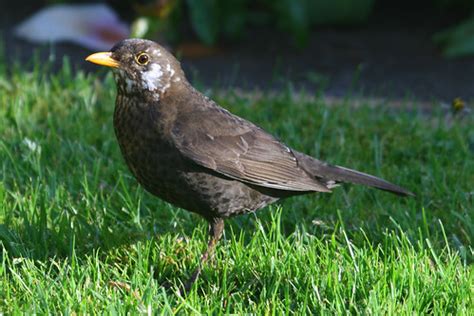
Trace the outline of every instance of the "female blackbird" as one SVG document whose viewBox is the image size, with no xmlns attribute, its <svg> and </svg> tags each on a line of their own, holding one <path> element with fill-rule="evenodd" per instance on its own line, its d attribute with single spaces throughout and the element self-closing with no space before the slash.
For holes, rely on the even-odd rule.
<svg viewBox="0 0 474 316">
<path fill-rule="evenodd" d="M 225 218 L 255 211 L 282 198 L 313 192 L 328 192 L 340 182 L 348 182 L 366 185 L 401 195 L 414 195 L 405 189 L 373 176 L 345 168 L 328 164 L 290 148 L 254 124 L 230 113 L 193 88 L 186 78 L 179 62 L 168 52 L 155 42 L 139 39 L 128 39 L 118 43 L 108 52 L 95 53 L 87 57 L 88 61 L 113 68 L 118 89 L 114 117 L 114 128 L 121 151 L 129 168 L 139 182 L 147 191 L 172 204 L 203 216 L 210 224 L 210 236 L 208 246 L 201 258 L 200 264 L 187 284 L 188 289 L 200 274 L 202 266 L 211 254 L 223 231 Z"/>
</svg>

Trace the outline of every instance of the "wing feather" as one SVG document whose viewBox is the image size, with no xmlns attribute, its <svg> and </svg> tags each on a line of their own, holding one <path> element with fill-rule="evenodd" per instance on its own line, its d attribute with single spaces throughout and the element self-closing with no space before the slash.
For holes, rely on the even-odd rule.
<svg viewBox="0 0 474 316">
<path fill-rule="evenodd" d="M 212 113 L 207 110 L 201 110 L 188 113 L 177 118 L 172 130 L 173 141 L 178 149 L 184 156 L 200 165 L 240 181 L 270 188 L 295 191 L 315 191 L 326 192 L 330 191 L 326 185 L 310 175 L 300 167 L 291 149 L 260 128 L 249 122 L 237 117 L 222 109 L 211 108 Z"/>
</svg>

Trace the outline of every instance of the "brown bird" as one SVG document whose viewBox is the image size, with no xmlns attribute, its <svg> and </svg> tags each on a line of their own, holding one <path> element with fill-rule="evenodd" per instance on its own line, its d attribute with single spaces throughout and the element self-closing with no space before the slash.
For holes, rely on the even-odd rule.
<svg viewBox="0 0 474 316">
<path fill-rule="evenodd" d="M 87 57 L 88 61 L 113 68 L 118 89 L 114 117 L 114 129 L 125 161 L 138 181 L 147 191 L 172 204 L 200 215 L 209 222 L 209 242 L 206 250 L 203 254 L 199 265 L 186 285 L 188 289 L 200 274 L 203 265 L 211 255 L 223 232 L 225 219 L 237 215 L 253 212 L 282 198 L 314 192 L 328 192 L 339 183 L 346 182 L 366 185 L 404 196 L 413 194 L 403 188 L 371 175 L 326 163 L 292 149 L 256 125 L 229 112 L 193 88 L 187 80 L 179 62 L 168 52 L 155 42 L 139 39 L 128 39 L 118 43 L 108 52 L 95 53 Z"/>
</svg>

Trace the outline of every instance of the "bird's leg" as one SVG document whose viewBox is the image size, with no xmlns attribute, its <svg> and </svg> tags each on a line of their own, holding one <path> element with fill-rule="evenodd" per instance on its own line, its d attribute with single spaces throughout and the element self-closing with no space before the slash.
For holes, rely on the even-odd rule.
<svg viewBox="0 0 474 316">
<path fill-rule="evenodd" d="M 208 261 L 208 259 L 212 257 L 215 247 L 222 235 L 224 227 L 224 220 L 221 218 L 214 218 L 209 221 L 209 237 L 208 246 L 205 252 L 202 254 L 199 265 L 185 285 L 186 291 L 189 291 L 192 286 L 199 276 L 202 270 L 203 265 Z"/>
</svg>

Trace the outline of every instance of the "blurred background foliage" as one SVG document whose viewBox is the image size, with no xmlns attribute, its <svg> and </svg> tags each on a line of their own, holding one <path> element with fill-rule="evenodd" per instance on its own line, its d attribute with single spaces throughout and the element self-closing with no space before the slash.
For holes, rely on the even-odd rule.
<svg viewBox="0 0 474 316">
<path fill-rule="evenodd" d="M 202 43 L 210 46 L 222 42 L 238 40 L 244 35 L 259 27 L 273 28 L 292 37 L 297 46 L 304 47 L 312 30 L 319 26 L 353 27 L 367 23 L 376 5 L 389 0 L 121 0 L 108 0 L 107 2 L 125 18 L 132 21 L 132 34 L 136 37 L 162 38 L 170 43 L 175 43 L 190 39 L 188 34 L 192 34 Z M 422 5 L 441 12 L 457 12 L 462 18 L 454 25 L 433 35 L 434 42 L 439 45 L 446 57 L 457 57 L 474 54 L 474 0 L 420 0 L 414 1 L 401 0 L 392 2 L 408 8 Z M 50 0 L 51 3 L 66 2 L 82 2 L 71 0 Z M 420 25 L 424 17 L 420 13 Z"/>
<path fill-rule="evenodd" d="M 300 0 L 156 0 L 147 1 L 130 0 L 121 2 L 119 6 L 123 9 L 130 6 L 141 17 L 135 25 L 135 35 L 143 36 L 158 32 L 164 34 L 169 41 L 178 41 L 190 28 L 201 42 L 208 45 L 212 45 L 220 41 L 238 40 L 246 32 L 251 32 L 252 27 L 275 27 L 279 30 L 290 34 L 298 46 L 304 46 L 313 27 L 320 25 L 353 25 L 364 23 L 372 11 L 375 0 L 334 0 L 330 1 Z"/>
</svg>

